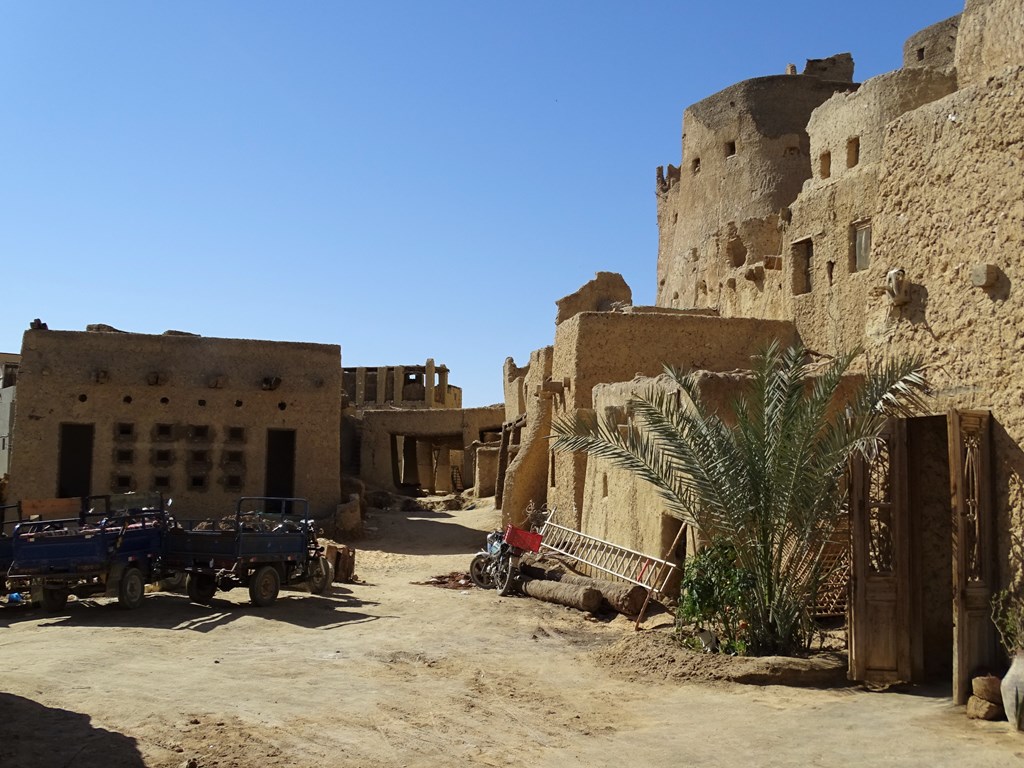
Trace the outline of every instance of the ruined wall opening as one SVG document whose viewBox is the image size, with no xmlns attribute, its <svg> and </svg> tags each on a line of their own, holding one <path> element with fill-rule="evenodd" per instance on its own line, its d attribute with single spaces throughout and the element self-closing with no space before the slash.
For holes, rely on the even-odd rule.
<svg viewBox="0 0 1024 768">
<path fill-rule="evenodd" d="M 860 146 L 859 137 L 853 137 L 847 140 L 847 160 L 846 164 L 847 168 L 852 168 L 858 165 L 860 157 Z"/>
<path fill-rule="evenodd" d="M 831 174 L 831 152 L 823 152 L 819 158 L 819 175 L 821 179 L 828 179 Z"/>
<path fill-rule="evenodd" d="M 923 62 L 925 59 L 926 47 L 921 47 L 916 50 L 916 58 L 918 62 Z"/>
<path fill-rule="evenodd" d="M 700 173 L 701 167 L 701 162 L 699 157 L 693 159 L 691 166 L 691 170 L 694 175 Z"/>
<path fill-rule="evenodd" d="M 868 269 L 870 262 L 871 238 L 871 223 L 869 219 L 851 224 L 850 233 L 850 272 L 862 271 Z"/>
<path fill-rule="evenodd" d="M 549 453 L 549 487 L 554 488 L 556 484 L 556 475 L 555 471 L 556 461 L 556 457 L 555 453 L 552 449 Z"/>
<path fill-rule="evenodd" d="M 726 252 L 729 265 L 734 268 L 742 267 L 745 264 L 748 251 L 740 236 L 731 236 L 726 243 Z"/>
<path fill-rule="evenodd" d="M 814 254 L 812 239 L 810 238 L 793 243 L 791 248 L 792 266 L 792 295 L 799 295 L 809 293 L 812 288 L 812 271 Z"/>
<path fill-rule="evenodd" d="M 726 158 L 735 156 L 737 152 L 736 140 L 726 141 L 725 148 L 725 154 Z"/>
</svg>

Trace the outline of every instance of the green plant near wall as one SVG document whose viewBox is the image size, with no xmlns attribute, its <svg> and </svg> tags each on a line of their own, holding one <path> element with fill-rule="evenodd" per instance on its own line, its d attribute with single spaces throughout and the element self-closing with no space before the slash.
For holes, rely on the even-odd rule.
<svg viewBox="0 0 1024 768">
<path fill-rule="evenodd" d="M 854 454 L 872 455 L 888 418 L 923 412 L 927 387 L 920 358 L 895 359 L 876 365 L 867 362 L 861 383 L 840 401 L 840 385 L 860 352 L 855 351 L 818 363 L 801 347 L 783 349 L 775 343 L 755 358 L 747 391 L 732 406 L 731 419 L 714 412 L 702 399 L 699 374 L 668 369 L 666 386 L 653 386 L 628 401 L 632 419 L 625 429 L 611 419 L 600 419 L 591 411 L 575 411 L 552 422 L 555 450 L 586 452 L 653 484 L 665 505 L 651 514 L 666 512 L 694 526 L 706 541 L 722 539 L 734 548 L 737 564 L 751 578 L 744 604 L 748 650 L 755 655 L 797 653 L 808 648 L 814 633 L 812 613 L 819 586 L 830 575 L 828 554 L 837 543 L 836 528 L 844 512 L 846 492 L 842 478 Z"/>
<path fill-rule="evenodd" d="M 681 583 L 681 593 L 677 611 L 677 623 L 681 626 L 694 624 L 699 628 L 711 630 L 718 634 L 721 652 L 743 654 L 746 649 L 746 598 L 753 586 L 751 574 L 738 565 L 736 549 L 728 541 L 718 540 L 699 553 L 688 558 Z"/>
<path fill-rule="evenodd" d="M 1000 638 L 1001 644 L 1011 658 L 1019 651 L 1024 650 L 1024 600 L 1010 590 L 1005 589 L 994 593 L 991 602 L 991 616 Z"/>
</svg>

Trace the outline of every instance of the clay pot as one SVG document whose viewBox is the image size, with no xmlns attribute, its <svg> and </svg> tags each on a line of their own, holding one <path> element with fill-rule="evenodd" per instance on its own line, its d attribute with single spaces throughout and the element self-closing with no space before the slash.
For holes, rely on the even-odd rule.
<svg viewBox="0 0 1024 768">
<path fill-rule="evenodd" d="M 1018 649 L 1014 657 L 1009 670 L 1003 678 L 1000 688 L 1004 710 L 1012 729 L 1020 731 L 1024 725 L 1024 649 Z"/>
</svg>

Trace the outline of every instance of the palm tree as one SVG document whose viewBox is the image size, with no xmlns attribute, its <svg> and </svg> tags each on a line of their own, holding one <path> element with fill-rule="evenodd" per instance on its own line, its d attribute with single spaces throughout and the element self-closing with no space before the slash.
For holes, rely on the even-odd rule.
<svg viewBox="0 0 1024 768">
<path fill-rule="evenodd" d="M 841 400 L 837 394 L 859 351 L 843 354 L 821 364 L 812 362 L 804 348 L 771 346 L 755 358 L 748 389 L 733 405 L 733 419 L 728 422 L 704 404 L 695 372 L 683 373 L 666 367 L 670 386 L 653 386 L 630 400 L 631 427 L 620 432 L 617 423 L 598 420 L 591 410 L 572 413 L 552 422 L 555 450 L 587 452 L 654 484 L 669 513 L 695 527 L 705 541 L 723 539 L 735 549 L 738 567 L 748 574 L 751 586 L 742 609 L 747 623 L 747 649 L 754 654 L 791 654 L 808 646 L 811 635 L 811 612 L 819 584 L 829 575 L 826 554 L 835 543 L 835 529 L 844 512 L 846 496 L 845 472 L 854 454 L 872 456 L 887 418 L 922 412 L 928 387 L 920 358 L 898 359 L 871 366 L 851 394 Z"/>
</svg>

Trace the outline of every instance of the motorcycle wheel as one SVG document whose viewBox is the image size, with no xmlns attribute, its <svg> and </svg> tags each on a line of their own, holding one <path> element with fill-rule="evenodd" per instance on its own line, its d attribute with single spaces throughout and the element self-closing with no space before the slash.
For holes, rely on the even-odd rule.
<svg viewBox="0 0 1024 768">
<path fill-rule="evenodd" d="M 504 555 L 499 558 L 496 567 L 496 586 L 500 596 L 506 596 L 512 593 L 514 585 L 513 569 L 510 555 Z"/>
<path fill-rule="evenodd" d="M 473 558 L 469 571 L 470 578 L 475 585 L 483 589 L 493 589 L 495 585 L 489 569 L 490 561 L 489 555 L 485 553 L 480 553 Z"/>
</svg>

